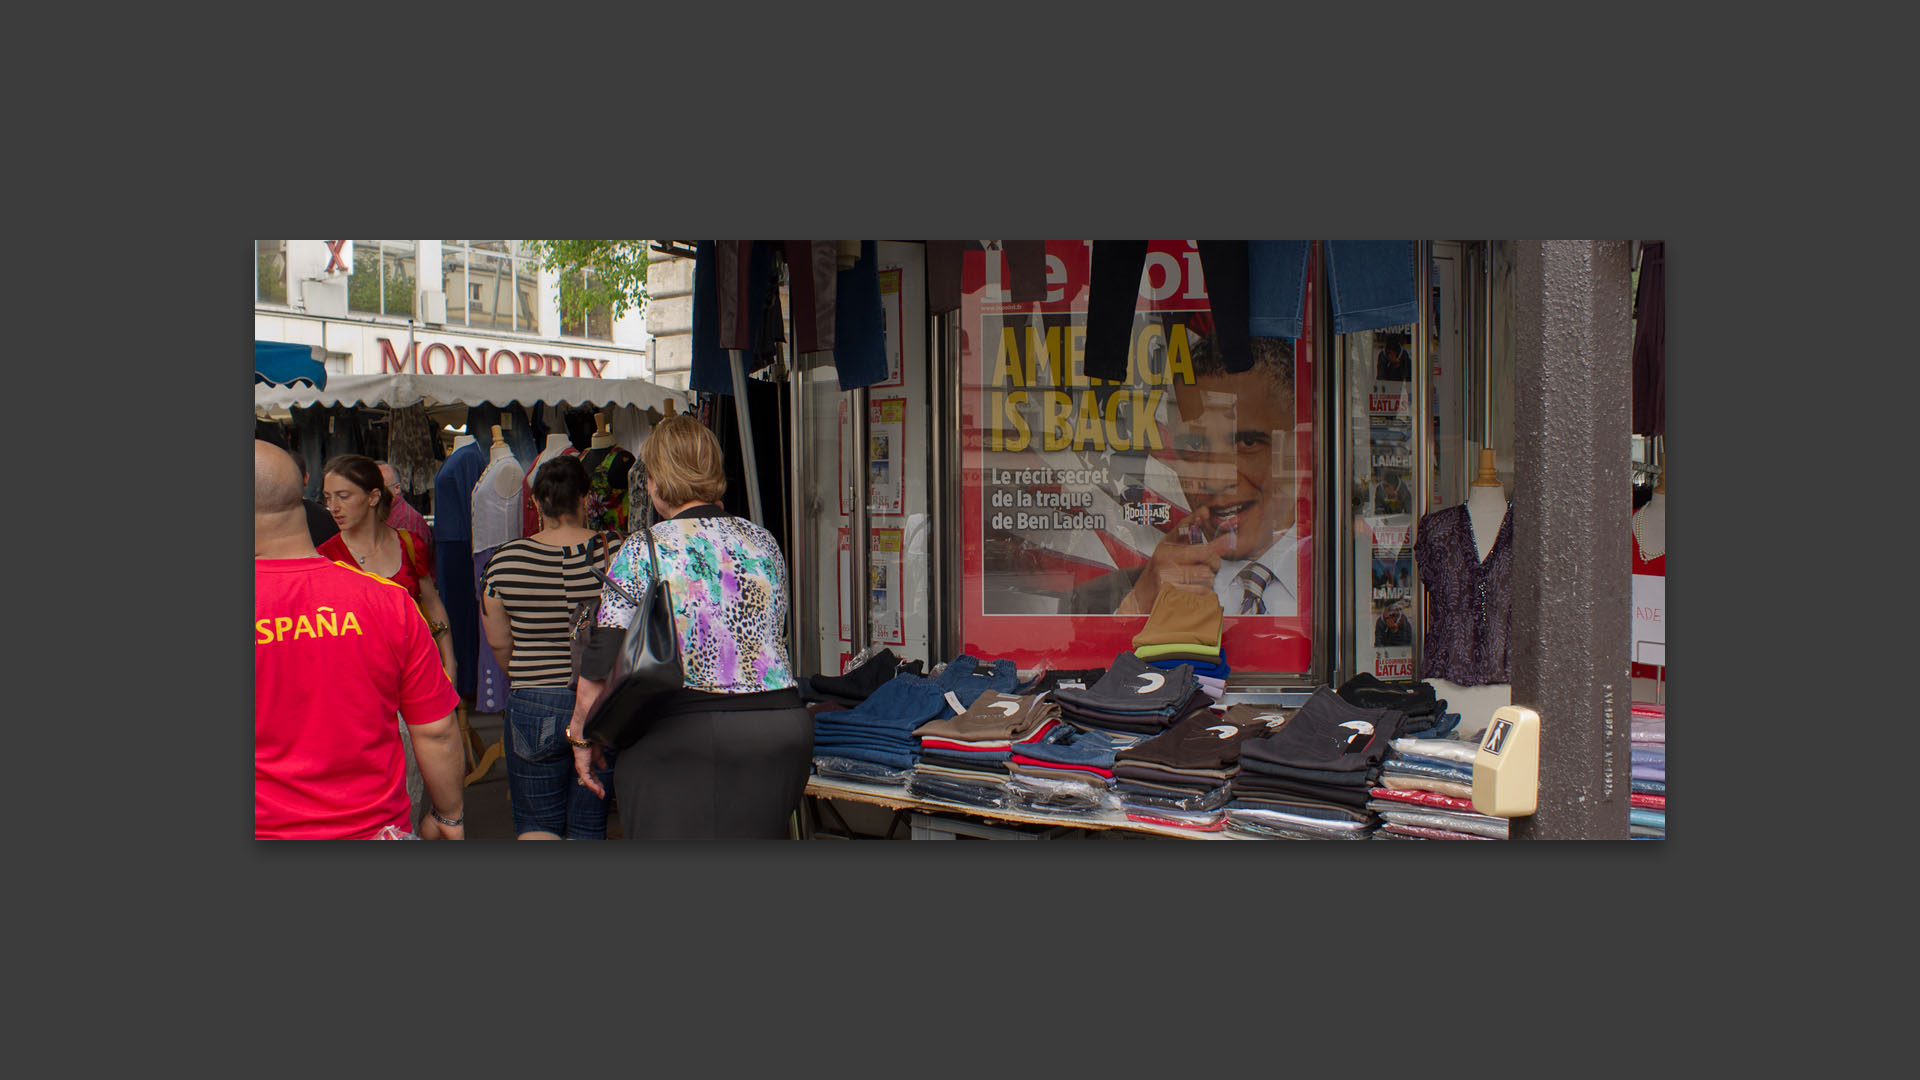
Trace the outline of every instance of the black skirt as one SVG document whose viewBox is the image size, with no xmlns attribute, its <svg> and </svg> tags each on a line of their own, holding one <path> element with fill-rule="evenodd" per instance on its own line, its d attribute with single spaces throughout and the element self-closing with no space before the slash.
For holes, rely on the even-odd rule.
<svg viewBox="0 0 1920 1080">
<path fill-rule="evenodd" d="M 623 836 L 636 839 L 705 838 L 787 839 L 789 815 L 797 808 L 808 777 L 813 745 L 813 719 L 804 707 L 755 710 L 677 710 L 656 720 L 635 744 L 618 754 L 614 781 Z"/>
</svg>

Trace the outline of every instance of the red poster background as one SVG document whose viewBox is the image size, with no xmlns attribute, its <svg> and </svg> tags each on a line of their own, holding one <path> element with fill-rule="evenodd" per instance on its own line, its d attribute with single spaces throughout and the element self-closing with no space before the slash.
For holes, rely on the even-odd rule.
<svg viewBox="0 0 1920 1080">
<path fill-rule="evenodd" d="M 986 258 L 999 260 L 998 282 L 1010 280 L 1002 252 L 970 251 L 963 262 L 961 321 L 961 469 L 963 649 L 976 657 L 1012 659 L 1021 669 L 1107 667 L 1123 651 L 1128 651 L 1147 615 L 989 615 L 985 613 L 985 454 L 983 440 L 989 342 L 983 342 L 983 318 L 989 313 L 1086 311 L 1090 248 L 1085 241 L 1047 241 L 1050 295 L 1057 290 L 1059 298 L 1018 305 L 987 295 Z M 1295 457 L 1301 471 L 1296 522 L 1301 539 L 1296 588 L 1299 616 L 1229 616 L 1224 623 L 1222 656 L 1236 673 L 1305 673 L 1311 668 L 1314 565 L 1314 479 L 1317 474 L 1314 399 L 1314 279 L 1319 255 L 1316 244 L 1308 275 L 1303 331 L 1295 350 Z M 1185 284 L 1164 301 L 1138 300 L 1137 311 L 1206 310 L 1204 295 Z M 1148 251 L 1169 255 L 1179 266 L 1191 266 L 1187 241 L 1154 241 Z M 1148 286 L 1159 286 L 1165 279 L 1150 260 Z M 1065 274 L 1051 272 L 1056 258 Z"/>
</svg>

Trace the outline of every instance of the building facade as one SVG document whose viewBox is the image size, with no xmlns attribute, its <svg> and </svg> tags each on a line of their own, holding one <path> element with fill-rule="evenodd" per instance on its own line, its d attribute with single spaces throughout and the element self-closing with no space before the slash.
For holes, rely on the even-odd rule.
<svg viewBox="0 0 1920 1080">
<path fill-rule="evenodd" d="M 561 294 L 572 284 L 537 266 L 518 240 L 256 240 L 255 340 L 320 346 L 330 374 L 527 374 L 602 379 L 651 378 L 653 370 L 647 320 L 642 312 L 629 310 L 617 319 L 602 307 L 575 321 L 561 315 Z"/>
</svg>

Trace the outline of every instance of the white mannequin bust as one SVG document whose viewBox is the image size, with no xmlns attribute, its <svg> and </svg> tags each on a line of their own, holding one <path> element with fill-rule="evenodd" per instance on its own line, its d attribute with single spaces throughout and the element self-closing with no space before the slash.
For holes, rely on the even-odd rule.
<svg viewBox="0 0 1920 1080">
<path fill-rule="evenodd" d="M 1664 526 L 1665 520 L 1665 493 L 1663 484 L 1633 516 L 1633 530 L 1642 558 L 1650 560 L 1661 557 L 1665 552 Z"/>
<path fill-rule="evenodd" d="M 510 497 L 518 492 L 525 475 L 513 457 L 511 449 L 502 436 L 500 426 L 496 425 L 492 427 L 492 441 L 489 457 L 489 468 L 496 462 L 506 461 L 507 465 L 494 472 L 493 485 L 495 492 L 502 497 Z"/>
<path fill-rule="evenodd" d="M 453 440 L 452 449 L 457 450 L 463 446 L 476 441 L 470 433 L 462 433 L 456 435 Z"/>
<path fill-rule="evenodd" d="M 570 438 L 563 432 L 551 432 L 547 437 L 546 444 L 537 457 L 534 463 L 534 471 L 538 471 L 539 467 L 560 456 L 571 447 Z"/>
<path fill-rule="evenodd" d="M 1507 511 L 1507 501 L 1503 486 L 1496 482 L 1490 485 L 1476 484 L 1470 488 L 1466 503 L 1467 512 L 1472 526 L 1478 557 L 1484 562 L 1494 546 Z"/>
</svg>

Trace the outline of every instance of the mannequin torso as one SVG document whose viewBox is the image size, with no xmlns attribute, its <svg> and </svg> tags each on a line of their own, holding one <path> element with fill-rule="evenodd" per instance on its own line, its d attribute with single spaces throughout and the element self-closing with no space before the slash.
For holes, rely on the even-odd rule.
<svg viewBox="0 0 1920 1080">
<path fill-rule="evenodd" d="M 1436 695 L 1448 702 L 1444 710 L 1460 714 L 1459 734 L 1469 735 L 1484 729 L 1497 709 L 1511 703 L 1511 684 L 1501 683 L 1468 686 L 1443 678 L 1428 678 L 1423 680 L 1434 687 Z M 1477 483 L 1470 487 L 1465 506 L 1470 524 L 1477 556 L 1484 564 L 1497 541 L 1508 509 L 1503 485 L 1497 483 Z"/>
<path fill-rule="evenodd" d="M 1665 551 L 1664 525 L 1665 513 L 1665 492 L 1657 489 L 1648 502 L 1633 514 L 1633 528 L 1635 540 L 1642 558 L 1649 561 L 1662 557 Z"/>
<path fill-rule="evenodd" d="M 536 468 L 563 454 L 573 447 L 567 434 L 563 432 L 555 432 L 548 435 L 546 444 L 536 460 Z"/>
<path fill-rule="evenodd" d="M 505 499 L 518 493 L 526 474 L 514 459 L 510 447 L 498 436 L 496 428 L 496 436 L 489 455 L 489 468 L 492 472 L 492 483 L 495 493 Z M 491 467 L 500 462 L 506 463 L 496 470 Z"/>
<path fill-rule="evenodd" d="M 1507 502 L 1503 488 L 1500 484 L 1482 485 L 1476 484 L 1470 489 L 1466 505 L 1473 532 L 1477 554 L 1483 562 L 1493 548 L 1507 510 Z"/>
</svg>

